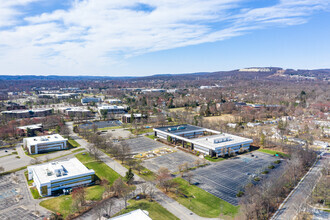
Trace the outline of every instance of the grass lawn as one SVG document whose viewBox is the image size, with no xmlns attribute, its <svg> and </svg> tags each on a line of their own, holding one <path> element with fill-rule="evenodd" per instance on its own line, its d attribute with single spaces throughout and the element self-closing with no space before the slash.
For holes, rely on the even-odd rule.
<svg viewBox="0 0 330 220">
<path fill-rule="evenodd" d="M 235 206 L 203 190 L 196 186 L 190 184 L 185 180 L 181 178 L 175 178 L 174 181 L 179 184 L 179 189 L 183 194 L 187 196 L 187 198 L 182 195 L 178 195 L 171 193 L 168 195 L 198 215 L 203 217 L 214 218 L 219 217 L 220 213 L 221 214 L 232 217 L 236 215 L 239 210 L 239 206 Z"/>
<path fill-rule="evenodd" d="M 25 171 L 24 174 L 29 186 L 32 186 L 33 180 L 32 178 L 32 180 L 28 180 L 28 171 Z"/>
<path fill-rule="evenodd" d="M 179 220 L 179 219 L 155 201 L 151 202 L 150 201 L 145 199 L 139 200 L 137 201 L 132 199 L 128 201 L 130 205 L 126 207 L 128 208 L 123 210 L 116 214 L 116 216 L 127 213 L 133 211 L 137 209 L 145 210 L 149 212 L 149 217 L 153 219 L 162 220 Z"/>
<path fill-rule="evenodd" d="M 69 138 L 68 142 L 70 146 L 68 147 L 71 148 L 75 148 L 80 147 L 80 144 L 75 141 L 76 140 L 70 139 Z"/>
<path fill-rule="evenodd" d="M 73 150 L 72 149 L 72 153 L 81 152 L 79 151 L 84 151 L 86 149 L 82 148 L 77 149 Z"/>
<path fill-rule="evenodd" d="M 289 155 L 282 152 L 270 150 L 268 149 L 258 149 L 257 151 L 273 155 L 277 154 L 282 156 L 283 157 L 289 157 Z"/>
<path fill-rule="evenodd" d="M 157 136 L 151 135 L 146 135 L 146 137 L 147 137 L 154 140 L 156 137 Z"/>
<path fill-rule="evenodd" d="M 94 158 L 90 157 L 88 153 L 82 153 L 75 155 L 87 168 L 92 169 L 94 170 L 96 175 L 101 179 L 103 178 L 108 180 L 111 185 L 116 179 L 120 177 L 121 176 L 104 163 L 100 161 L 95 161 Z"/>
<path fill-rule="evenodd" d="M 45 200 L 40 203 L 40 205 L 54 212 L 58 212 L 61 213 L 66 219 L 66 216 L 73 213 L 71 208 L 72 206 L 72 199 L 71 195 L 61 195 L 63 196 L 56 197 L 51 199 Z M 94 185 L 96 186 L 91 186 L 86 189 L 86 200 L 101 200 L 104 189 L 103 187 L 99 185 Z"/>
<path fill-rule="evenodd" d="M 112 126 L 114 127 L 110 127 L 98 128 L 99 131 L 105 131 L 115 129 L 119 129 L 124 127 L 120 126 Z"/>
<path fill-rule="evenodd" d="M 71 195 L 61 195 L 63 196 L 56 197 L 51 199 L 45 200 L 41 202 L 40 203 L 41 206 L 54 212 L 58 212 L 62 214 L 64 219 L 70 214 L 71 214 L 72 210 L 71 211 L 72 200 Z"/>
<path fill-rule="evenodd" d="M 134 129 L 132 128 L 128 130 L 132 131 L 130 132 L 136 135 L 147 133 L 153 132 L 153 128 L 148 128 Z"/>
<path fill-rule="evenodd" d="M 226 159 L 221 157 L 213 158 L 209 156 L 205 156 L 204 159 L 205 159 L 212 162 L 217 162 L 225 160 Z"/>
<path fill-rule="evenodd" d="M 31 187 L 30 190 L 34 199 L 40 199 L 41 197 L 36 187 Z"/>
</svg>

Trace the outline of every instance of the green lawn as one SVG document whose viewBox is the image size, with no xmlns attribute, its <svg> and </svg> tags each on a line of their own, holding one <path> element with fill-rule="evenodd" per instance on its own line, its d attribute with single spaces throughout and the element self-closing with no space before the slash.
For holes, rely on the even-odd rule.
<svg viewBox="0 0 330 220">
<path fill-rule="evenodd" d="M 38 199 L 41 198 L 41 197 L 37 189 L 35 188 L 37 187 L 31 187 L 30 190 L 34 199 Z"/>
<path fill-rule="evenodd" d="M 146 137 L 147 137 L 154 140 L 156 137 L 157 136 L 151 135 L 146 135 Z"/>
<path fill-rule="evenodd" d="M 289 155 L 282 152 L 270 150 L 268 149 L 258 149 L 257 151 L 273 155 L 277 154 L 282 156 L 283 157 L 289 157 Z"/>
<path fill-rule="evenodd" d="M 153 132 L 153 128 L 144 128 L 140 129 L 129 129 L 131 132 L 132 133 L 137 135 L 147 133 Z"/>
<path fill-rule="evenodd" d="M 62 214 L 64 218 L 68 215 L 73 213 L 71 208 L 72 206 L 72 200 L 71 195 L 61 195 L 63 196 L 56 197 L 51 199 L 45 200 L 40 203 L 40 205 L 54 212 L 58 212 Z M 102 186 L 98 185 L 94 185 L 87 188 L 86 189 L 86 200 L 101 200 L 104 189 Z"/>
<path fill-rule="evenodd" d="M 76 140 L 70 139 L 68 141 L 69 146 L 70 144 L 69 148 L 75 148 L 80 147 L 80 144 L 75 141 Z"/>
<path fill-rule="evenodd" d="M 81 152 L 79 151 L 84 151 L 86 149 L 82 148 L 77 149 L 73 150 L 72 149 L 72 153 Z"/>
<path fill-rule="evenodd" d="M 116 179 L 120 177 L 121 176 L 104 163 L 100 161 L 96 161 L 87 153 L 81 153 L 76 155 L 75 155 L 87 168 L 92 169 L 95 171 L 96 177 L 97 175 L 100 179 L 104 179 L 103 178 L 108 180 L 111 185 Z"/>
<path fill-rule="evenodd" d="M 99 131 L 105 131 L 115 129 L 119 129 L 124 127 L 120 126 L 112 126 L 114 127 L 110 127 L 98 128 Z"/>
<path fill-rule="evenodd" d="M 137 201 L 132 199 L 133 200 L 129 200 L 129 206 L 127 206 L 127 209 L 124 209 L 115 215 L 116 216 L 127 213 L 133 211 L 137 209 L 145 210 L 149 212 L 149 216 L 151 219 L 164 220 L 179 220 L 179 218 L 178 218 L 171 213 L 156 202 L 149 202 L 151 201 L 145 199 Z"/>
<path fill-rule="evenodd" d="M 41 206 L 54 212 L 58 212 L 62 214 L 64 219 L 71 213 L 72 213 L 71 207 L 72 203 L 72 200 L 71 195 L 61 195 L 63 196 L 56 197 L 51 199 L 45 200 L 41 202 L 40 203 Z"/>
<path fill-rule="evenodd" d="M 185 180 L 181 178 L 175 178 L 174 181 L 179 184 L 179 188 L 180 192 L 187 196 L 187 198 L 182 195 L 177 195 L 171 192 L 170 196 L 189 209 L 198 215 L 203 217 L 214 218 L 219 217 L 220 214 L 233 217 L 237 214 L 239 210 L 239 206 L 235 206 L 203 190 L 196 186 L 190 184 Z"/>
<path fill-rule="evenodd" d="M 33 180 L 32 178 L 32 180 L 28 180 L 28 171 L 25 171 L 24 174 L 29 186 L 32 186 Z"/>
<path fill-rule="evenodd" d="M 209 156 L 205 156 L 204 159 L 205 159 L 212 162 L 217 162 L 225 160 L 226 159 L 221 157 L 213 158 Z"/>
</svg>

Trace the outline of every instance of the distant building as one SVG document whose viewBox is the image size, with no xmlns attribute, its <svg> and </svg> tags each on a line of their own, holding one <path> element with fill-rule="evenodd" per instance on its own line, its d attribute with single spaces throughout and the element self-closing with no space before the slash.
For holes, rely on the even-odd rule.
<svg viewBox="0 0 330 220">
<path fill-rule="evenodd" d="M 28 150 L 29 154 L 35 154 L 47 152 L 56 150 L 60 150 L 67 149 L 67 141 L 68 139 L 63 138 L 60 134 L 55 134 L 53 135 L 39 136 L 35 137 L 25 138 L 23 140 L 23 146 Z"/>
<path fill-rule="evenodd" d="M 90 110 L 79 107 L 64 107 L 59 109 L 60 111 L 61 112 L 66 115 L 70 117 L 81 117 L 85 116 L 86 117 L 90 117 L 92 116 L 92 112 Z"/>
<path fill-rule="evenodd" d="M 26 109 L 26 107 L 27 106 L 23 105 L 13 102 L 8 102 L 4 104 L 6 110 L 10 111 L 11 110 L 15 110 Z"/>
<path fill-rule="evenodd" d="M 51 196 L 54 192 L 65 189 L 71 189 L 75 187 L 81 186 L 88 185 L 92 184 L 95 180 L 95 171 L 86 167 L 76 158 L 72 158 L 67 160 L 36 165 L 30 166 L 27 167 L 28 171 L 28 179 L 33 180 L 36 187 L 41 196 Z"/>
<path fill-rule="evenodd" d="M 17 110 L 5 111 L 1 112 L 1 114 L 6 116 L 10 118 L 23 118 L 40 117 L 44 117 L 52 114 L 53 112 L 53 110 L 49 108 L 45 109 L 37 109 L 21 110 Z"/>
<path fill-rule="evenodd" d="M 133 115 L 129 114 L 124 114 L 122 117 L 122 122 L 125 123 L 131 123 L 131 116 Z M 147 116 L 145 115 L 142 116 L 142 114 L 133 114 L 134 120 L 134 121 L 139 122 L 144 118 L 147 118 Z"/>
<path fill-rule="evenodd" d="M 248 122 L 247 125 L 247 127 L 254 127 L 259 126 L 262 124 L 260 123 L 254 123 Z"/>
<path fill-rule="evenodd" d="M 108 99 L 104 101 L 108 103 L 111 104 L 120 104 L 123 102 L 119 99 Z"/>
<path fill-rule="evenodd" d="M 262 104 L 254 104 L 248 103 L 247 106 L 254 108 L 260 108 L 265 106 Z"/>
<path fill-rule="evenodd" d="M 240 72 L 269 72 L 272 70 L 269 68 L 246 68 L 242 69 L 239 69 Z"/>
<path fill-rule="evenodd" d="M 169 139 L 175 144 L 182 143 L 183 147 L 189 147 L 193 150 L 198 151 L 206 155 L 215 156 L 222 156 L 234 152 L 238 152 L 249 149 L 250 145 L 253 141 L 252 139 L 241 137 L 235 135 L 224 133 L 209 129 L 191 125 L 187 124 L 182 125 L 153 128 L 156 137 L 168 140 Z"/>
<path fill-rule="evenodd" d="M 157 92 L 166 92 L 166 90 L 164 89 L 146 89 L 142 90 L 143 93 L 147 93 L 152 92 L 150 93 Z"/>
<path fill-rule="evenodd" d="M 235 123 L 228 123 L 227 126 L 232 128 L 236 128 L 237 126 L 237 124 Z"/>
<path fill-rule="evenodd" d="M 75 98 L 79 96 L 79 94 L 75 93 L 57 93 L 55 94 L 51 93 L 48 93 L 44 94 L 40 94 L 39 93 L 38 98 L 54 98 L 62 100 L 65 99 Z"/>
<path fill-rule="evenodd" d="M 100 115 L 102 115 L 102 112 L 105 111 L 109 114 L 124 114 L 126 113 L 125 108 L 126 107 L 114 105 L 102 105 L 104 106 L 99 106 L 98 109 Z"/>
<path fill-rule="evenodd" d="M 108 220 L 153 220 L 149 217 L 149 213 L 147 211 L 139 209 L 132 211 L 121 215 L 116 217 L 111 218 Z"/>
<path fill-rule="evenodd" d="M 323 141 L 319 141 L 317 140 L 313 142 L 313 145 L 319 146 L 323 148 L 326 148 L 330 146 L 328 142 Z"/>
<path fill-rule="evenodd" d="M 81 99 L 81 103 L 83 104 L 98 103 L 102 101 L 102 99 L 98 97 L 85 97 Z"/>
<path fill-rule="evenodd" d="M 41 124 L 33 124 L 35 125 L 31 125 L 21 126 L 16 129 L 22 130 L 21 131 L 26 135 L 31 135 L 29 134 L 28 134 L 28 130 L 30 130 L 32 134 L 35 134 L 35 132 L 42 132 L 43 130 L 43 125 Z"/>
</svg>

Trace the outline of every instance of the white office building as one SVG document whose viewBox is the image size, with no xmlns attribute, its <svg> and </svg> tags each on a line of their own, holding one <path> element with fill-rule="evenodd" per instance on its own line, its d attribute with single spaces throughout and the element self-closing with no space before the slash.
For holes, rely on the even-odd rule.
<svg viewBox="0 0 330 220">
<path fill-rule="evenodd" d="M 174 144 L 181 143 L 185 147 L 189 147 L 193 150 L 198 151 L 206 155 L 215 156 L 223 156 L 235 152 L 235 153 L 247 150 L 249 149 L 250 145 L 253 141 L 252 139 L 246 138 L 209 129 L 191 125 L 187 124 L 182 125 L 153 128 L 156 137 L 169 140 L 170 139 Z"/>
<path fill-rule="evenodd" d="M 138 209 L 133 211 L 132 211 L 121 215 L 116 217 L 111 218 L 108 220 L 153 220 L 149 217 L 149 213 L 145 210 Z"/>
<path fill-rule="evenodd" d="M 25 138 L 23 140 L 23 146 L 28 150 L 29 154 L 35 154 L 42 153 L 50 151 L 67 149 L 67 141 L 68 139 L 63 138 L 60 134 L 55 134 L 53 135 L 39 136 L 35 137 Z"/>
<path fill-rule="evenodd" d="M 109 114 L 124 114 L 126 113 L 125 108 L 126 107 L 114 105 L 101 105 L 103 106 L 99 106 L 98 109 L 99 114 L 102 115 L 102 112 L 105 111 Z"/>
<path fill-rule="evenodd" d="M 27 167 L 28 171 L 28 179 L 34 181 L 34 184 L 41 196 L 50 196 L 55 191 L 73 188 L 79 186 L 84 186 L 89 185 L 95 181 L 95 174 L 94 170 L 86 168 L 77 158 L 72 158 L 67 160 L 36 165 L 30 166 Z"/>
</svg>

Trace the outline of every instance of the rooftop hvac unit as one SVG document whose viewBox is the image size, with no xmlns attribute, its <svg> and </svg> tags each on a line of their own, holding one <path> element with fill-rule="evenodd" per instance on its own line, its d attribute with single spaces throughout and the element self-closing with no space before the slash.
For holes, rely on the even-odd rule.
<svg viewBox="0 0 330 220">
<path fill-rule="evenodd" d="M 186 128 L 185 126 L 180 126 L 176 129 L 181 130 L 182 130 Z"/>
</svg>

